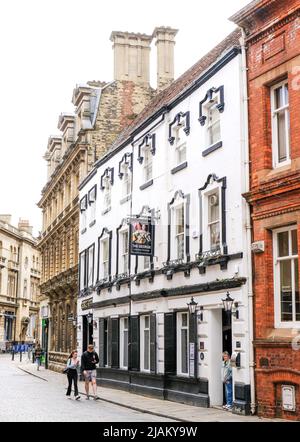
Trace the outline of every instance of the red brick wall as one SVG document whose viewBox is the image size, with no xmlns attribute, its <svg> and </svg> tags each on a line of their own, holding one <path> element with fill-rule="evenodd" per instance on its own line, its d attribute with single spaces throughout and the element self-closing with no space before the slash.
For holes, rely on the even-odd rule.
<svg viewBox="0 0 300 442">
<path fill-rule="evenodd" d="M 300 72 L 297 68 L 300 64 L 300 0 L 276 0 L 264 8 L 259 9 L 248 19 L 247 53 L 249 73 L 249 123 L 251 188 L 248 199 L 252 206 L 253 234 L 253 241 L 263 240 L 265 244 L 265 253 L 254 255 L 253 262 L 254 274 L 253 278 L 255 321 L 256 388 L 259 415 L 271 417 L 282 417 L 294 420 L 300 420 L 300 352 L 292 349 L 293 330 L 276 329 L 274 321 L 274 290 L 272 229 L 293 223 L 298 225 L 299 257 L 300 255 L 300 92 Z M 284 78 L 288 78 L 290 102 L 291 165 L 277 170 L 273 170 L 272 155 L 272 135 L 270 93 L 270 87 Z M 281 406 L 281 388 L 282 384 L 291 384 L 296 386 L 296 413 L 283 412 Z"/>
</svg>

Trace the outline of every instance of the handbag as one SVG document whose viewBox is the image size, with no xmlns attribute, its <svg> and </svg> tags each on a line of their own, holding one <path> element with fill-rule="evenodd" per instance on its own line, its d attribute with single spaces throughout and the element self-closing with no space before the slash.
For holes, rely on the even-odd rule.
<svg viewBox="0 0 300 442">
<path fill-rule="evenodd" d="M 63 371 L 63 374 L 68 374 L 69 372 L 69 368 L 66 367 Z"/>
</svg>

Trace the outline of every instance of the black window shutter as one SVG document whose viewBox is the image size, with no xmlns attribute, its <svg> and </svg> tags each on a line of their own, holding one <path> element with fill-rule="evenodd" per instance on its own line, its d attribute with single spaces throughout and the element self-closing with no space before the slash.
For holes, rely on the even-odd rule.
<svg viewBox="0 0 300 442">
<path fill-rule="evenodd" d="M 197 315 L 195 314 L 189 314 L 189 352 L 192 345 L 194 348 L 193 354 L 194 358 L 192 360 L 189 355 L 189 369 L 190 377 L 197 377 L 198 354 L 197 347 Z"/>
<path fill-rule="evenodd" d="M 105 365 L 104 360 L 105 354 L 104 337 L 105 321 L 102 317 L 100 320 L 99 318 L 99 367 L 104 367 Z"/>
<path fill-rule="evenodd" d="M 140 331 L 139 320 L 139 316 L 131 316 L 129 322 L 129 335 L 130 340 L 129 353 L 129 369 L 135 371 L 139 371 L 140 369 L 140 341 L 139 337 Z"/>
<path fill-rule="evenodd" d="M 109 318 L 107 319 L 108 323 L 107 330 L 108 330 L 108 334 L 107 338 L 108 344 L 108 359 L 107 363 L 108 367 L 111 367 L 112 359 L 112 350 L 111 352 L 112 346 L 112 323 L 111 318 Z"/>
<path fill-rule="evenodd" d="M 176 374 L 176 361 L 176 312 L 166 313 L 164 316 L 164 342 L 165 346 L 164 350 L 165 370 L 165 374 Z"/>
<path fill-rule="evenodd" d="M 156 314 L 151 314 L 150 317 L 150 369 L 151 373 L 156 373 Z"/>
<path fill-rule="evenodd" d="M 111 367 L 114 368 L 119 368 L 119 318 L 111 318 Z"/>
</svg>

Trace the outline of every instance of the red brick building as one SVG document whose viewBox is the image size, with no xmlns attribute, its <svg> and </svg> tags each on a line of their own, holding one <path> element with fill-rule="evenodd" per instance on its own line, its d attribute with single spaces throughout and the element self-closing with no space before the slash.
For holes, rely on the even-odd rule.
<svg viewBox="0 0 300 442">
<path fill-rule="evenodd" d="M 253 229 L 253 276 L 255 331 L 255 354 L 256 400 L 259 415 L 300 420 L 300 304 L 299 281 L 300 229 L 300 0 L 255 0 L 231 19 L 245 30 L 247 53 L 249 100 L 250 173 L 250 192 L 245 196 L 251 206 Z"/>
</svg>

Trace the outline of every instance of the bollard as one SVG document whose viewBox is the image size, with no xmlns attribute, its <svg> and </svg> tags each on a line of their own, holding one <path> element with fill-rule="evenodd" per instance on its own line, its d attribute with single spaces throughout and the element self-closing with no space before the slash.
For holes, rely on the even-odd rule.
<svg viewBox="0 0 300 442">
<path fill-rule="evenodd" d="M 22 362 L 22 351 L 20 351 L 20 362 Z"/>
<path fill-rule="evenodd" d="M 14 359 L 15 353 L 13 349 L 12 354 L 12 361 L 14 361 Z"/>
</svg>

